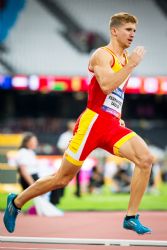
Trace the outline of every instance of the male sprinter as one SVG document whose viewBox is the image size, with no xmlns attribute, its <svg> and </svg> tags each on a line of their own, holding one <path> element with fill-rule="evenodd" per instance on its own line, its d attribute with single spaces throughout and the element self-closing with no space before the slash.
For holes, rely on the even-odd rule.
<svg viewBox="0 0 167 250">
<path fill-rule="evenodd" d="M 112 16 L 110 22 L 110 29 L 111 39 L 108 45 L 97 49 L 91 57 L 89 64 L 89 71 L 90 81 L 88 93 L 88 101 L 86 109 L 79 118 L 74 129 L 74 134 L 64 155 L 59 171 L 53 175 L 39 179 L 32 185 L 17 196 L 13 194 L 8 195 L 7 206 L 4 217 L 4 224 L 9 232 L 13 232 L 15 228 L 15 222 L 17 215 L 21 208 L 26 202 L 35 197 L 54 189 L 63 187 L 67 185 L 77 173 L 81 167 L 84 161 L 91 151 L 98 147 L 102 148 L 115 155 L 126 158 L 135 163 L 135 167 L 131 183 L 131 188 L 130 199 L 126 215 L 123 222 L 124 229 L 132 230 L 139 234 L 151 233 L 151 229 L 142 225 L 139 220 L 138 209 L 149 179 L 153 158 L 149 151 L 145 142 L 134 132 L 122 125 L 120 121 L 125 89 L 130 75 L 135 68 L 141 61 L 145 53 L 145 49 L 140 46 L 135 48 L 128 58 L 126 49 L 130 47 L 135 35 L 137 23 L 137 18 L 131 14 L 125 13 L 119 13 Z"/>
</svg>

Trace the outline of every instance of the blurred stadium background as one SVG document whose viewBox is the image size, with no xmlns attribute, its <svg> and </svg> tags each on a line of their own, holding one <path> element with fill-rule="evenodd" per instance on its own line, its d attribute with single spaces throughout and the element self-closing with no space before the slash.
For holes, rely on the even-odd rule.
<svg viewBox="0 0 167 250">
<path fill-rule="evenodd" d="M 6 193 L 14 190 L 18 191 L 20 187 L 17 183 L 17 171 L 14 163 L 15 151 L 18 147 L 23 133 L 27 131 L 33 131 L 37 136 L 40 143 L 38 150 L 40 165 L 52 166 L 56 169 L 60 161 L 60 153 L 57 147 L 57 141 L 60 134 L 66 130 L 67 120 L 76 119 L 86 106 L 87 96 L 87 66 L 90 54 L 95 48 L 107 44 L 109 38 L 108 23 L 111 15 L 117 12 L 124 11 L 131 12 L 139 18 L 138 29 L 134 43 L 131 49 L 138 45 L 146 46 L 147 53 L 142 63 L 134 72 L 128 86 L 123 109 L 123 118 L 128 126 L 144 138 L 155 155 L 157 168 L 154 174 L 155 194 L 162 195 L 159 187 L 163 182 L 163 193 L 166 189 L 167 175 L 167 70 L 166 62 L 167 54 L 166 48 L 167 40 L 167 1 L 153 0 L 83 0 L 0 0 L 0 122 L 0 193 Z M 88 177 L 82 177 L 88 180 L 91 167 L 97 164 L 104 170 L 106 165 L 112 168 L 113 162 L 118 165 L 118 159 L 111 158 L 103 152 L 94 153 L 88 160 L 84 170 Z M 109 185 L 113 182 L 106 173 L 105 183 Z M 162 204 L 160 208 L 165 209 Z"/>
</svg>

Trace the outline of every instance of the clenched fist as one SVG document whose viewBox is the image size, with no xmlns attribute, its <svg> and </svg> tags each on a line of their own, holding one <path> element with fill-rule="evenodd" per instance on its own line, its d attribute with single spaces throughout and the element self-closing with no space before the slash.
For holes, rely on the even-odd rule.
<svg viewBox="0 0 167 250">
<path fill-rule="evenodd" d="M 136 67 L 141 61 L 143 58 L 146 51 L 144 47 L 142 46 L 137 46 L 130 55 L 129 58 L 128 62 L 132 67 Z"/>
</svg>

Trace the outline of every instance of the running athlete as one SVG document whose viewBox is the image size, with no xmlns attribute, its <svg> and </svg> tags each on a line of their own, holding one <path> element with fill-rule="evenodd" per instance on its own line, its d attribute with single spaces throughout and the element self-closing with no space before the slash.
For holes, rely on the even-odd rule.
<svg viewBox="0 0 167 250">
<path fill-rule="evenodd" d="M 137 18 L 131 14 L 125 13 L 118 13 L 111 17 L 110 24 L 110 29 L 111 39 L 108 45 L 97 49 L 91 57 L 89 64 L 89 73 L 90 81 L 88 93 L 88 101 L 86 109 L 78 119 L 74 129 L 74 134 L 67 149 L 64 154 L 61 166 L 58 172 L 51 176 L 45 177 L 38 180 L 24 191 L 18 195 L 10 194 L 7 200 L 7 206 L 4 217 L 4 224 L 9 232 L 13 232 L 15 228 L 15 220 L 21 208 L 26 202 L 35 197 L 54 189 L 61 188 L 67 185 L 77 173 L 81 167 L 84 161 L 91 151 L 98 147 L 102 148 L 117 156 L 124 157 L 136 164 L 131 182 L 131 190 L 129 203 L 126 215 L 123 222 L 123 228 L 134 231 L 139 234 L 151 233 L 151 229 L 142 225 L 139 220 L 138 209 L 149 179 L 153 158 L 145 142 L 136 133 L 121 125 L 121 111 L 123 103 L 125 89 L 131 73 L 144 57 L 145 51 L 144 47 L 140 46 L 135 48 L 132 53 L 128 56 L 126 49 L 130 47 L 135 35 L 137 23 Z"/>
</svg>

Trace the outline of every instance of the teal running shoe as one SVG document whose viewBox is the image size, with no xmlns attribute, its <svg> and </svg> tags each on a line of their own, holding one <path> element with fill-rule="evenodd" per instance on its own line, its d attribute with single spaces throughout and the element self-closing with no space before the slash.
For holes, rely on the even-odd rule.
<svg viewBox="0 0 167 250">
<path fill-rule="evenodd" d="M 15 227 L 15 223 L 17 215 L 20 213 L 21 209 L 17 209 L 13 204 L 13 200 L 15 199 L 17 195 L 12 193 L 8 195 L 7 201 L 7 205 L 4 215 L 4 219 L 3 217 L 4 224 L 8 232 L 12 233 L 13 232 L 14 232 Z"/>
<path fill-rule="evenodd" d="M 135 231 L 137 233 L 141 235 L 144 234 L 149 234 L 153 231 L 151 229 L 142 225 L 139 220 L 139 214 L 138 214 L 134 217 L 136 218 L 131 218 L 127 220 L 126 218 L 124 219 L 123 226 L 124 229 Z"/>
</svg>

